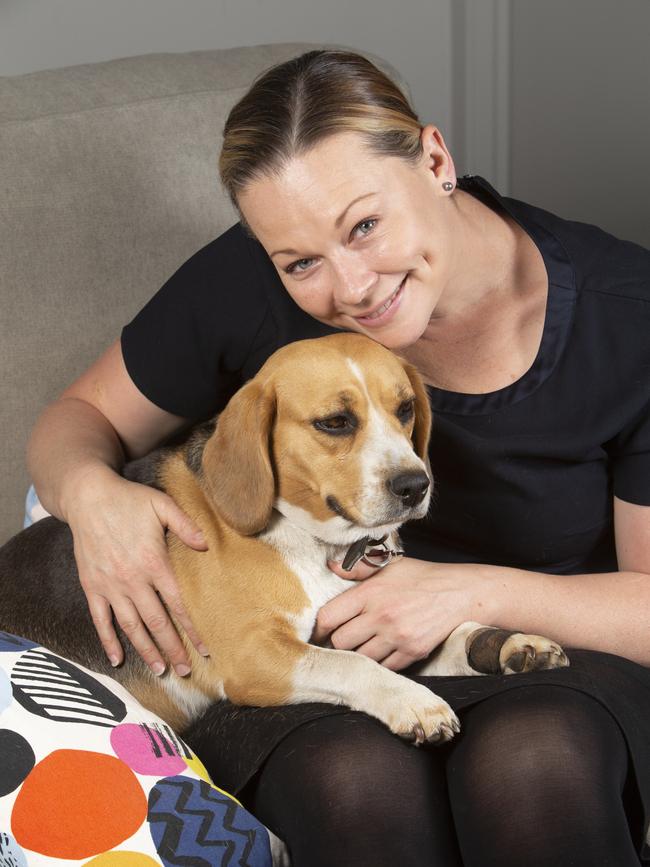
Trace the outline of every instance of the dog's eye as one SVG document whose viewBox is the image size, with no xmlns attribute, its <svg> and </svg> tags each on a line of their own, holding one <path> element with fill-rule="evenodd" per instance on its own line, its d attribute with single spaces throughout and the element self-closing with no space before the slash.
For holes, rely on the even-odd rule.
<svg viewBox="0 0 650 867">
<path fill-rule="evenodd" d="M 397 412 L 397 416 L 401 423 L 405 424 L 412 419 L 414 412 L 414 407 L 415 399 L 411 397 L 411 399 L 403 401 Z"/>
<path fill-rule="evenodd" d="M 357 420 L 352 414 L 339 414 L 323 419 L 318 419 L 313 422 L 314 427 L 317 429 L 333 435 L 343 435 L 352 433 L 357 428 Z"/>
</svg>

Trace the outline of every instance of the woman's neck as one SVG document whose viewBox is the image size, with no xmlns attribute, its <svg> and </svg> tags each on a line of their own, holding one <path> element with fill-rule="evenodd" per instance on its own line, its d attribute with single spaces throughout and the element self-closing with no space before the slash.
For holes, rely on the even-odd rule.
<svg viewBox="0 0 650 867">
<path fill-rule="evenodd" d="M 455 193 L 456 207 L 456 224 L 453 229 L 454 244 L 449 272 L 450 278 L 442 293 L 431 318 L 431 324 L 443 323 L 447 320 L 473 318 L 495 295 L 514 294 L 521 280 L 523 248 L 528 237 L 509 215 L 492 209 L 468 193 L 459 190 Z"/>
<path fill-rule="evenodd" d="M 428 383 L 448 390 L 470 393 L 482 393 L 497 390 L 520 378 L 530 367 L 539 349 L 544 325 L 548 285 L 545 267 L 540 252 L 527 234 L 509 215 L 492 210 L 466 193 L 458 191 L 458 225 L 453 236 L 457 239 L 448 283 L 422 336 L 401 354 L 416 365 Z"/>
</svg>

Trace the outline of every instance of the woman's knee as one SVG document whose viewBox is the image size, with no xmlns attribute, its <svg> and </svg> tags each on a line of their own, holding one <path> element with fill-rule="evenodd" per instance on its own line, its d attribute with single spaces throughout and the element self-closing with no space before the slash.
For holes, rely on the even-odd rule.
<svg viewBox="0 0 650 867">
<path fill-rule="evenodd" d="M 305 723 L 295 730 L 274 749 L 251 786 L 242 793 L 242 803 L 286 842 L 299 864 L 359 863 L 420 865 L 441 863 L 452 865 L 457 864 L 457 847 L 448 800 L 442 755 L 433 750 L 419 749 L 395 736 L 385 726 L 361 713 L 350 712 Z"/>
<path fill-rule="evenodd" d="M 461 734 L 447 764 L 450 798 L 464 861 L 467 865 L 554 864 L 626 864 L 637 863 L 623 800 L 623 791 L 628 771 L 627 747 L 615 719 L 596 699 L 568 687 L 546 684 L 519 687 L 500 693 L 461 715 Z"/>
<path fill-rule="evenodd" d="M 527 779 L 529 786 L 540 785 L 542 789 L 551 785 L 566 788 L 579 787 L 603 778 L 616 779 L 623 786 L 627 764 L 627 747 L 617 723 L 608 711 L 594 698 L 577 690 L 553 684 L 524 686 L 506 691 L 483 702 L 464 715 L 462 736 L 450 760 L 455 765 L 470 762 L 473 776 L 481 768 L 478 779 L 504 782 Z"/>
<path fill-rule="evenodd" d="M 428 754 L 399 739 L 380 723 L 362 713 L 351 712 L 314 720 L 297 728 L 274 749 L 261 770 L 256 781 L 258 796 L 266 790 L 284 791 L 289 798 L 292 793 L 301 800 L 301 808 L 313 809 L 322 815 L 322 808 L 327 807 L 327 821 L 336 822 L 339 814 L 377 811 L 383 817 L 392 813 L 391 804 L 395 788 L 409 787 L 417 799 L 417 791 L 430 786 L 432 760 Z"/>
</svg>

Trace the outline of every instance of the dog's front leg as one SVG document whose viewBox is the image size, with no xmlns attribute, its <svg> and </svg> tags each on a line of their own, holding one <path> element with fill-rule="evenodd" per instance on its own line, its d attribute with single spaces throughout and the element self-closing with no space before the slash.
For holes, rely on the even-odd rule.
<svg viewBox="0 0 650 867">
<path fill-rule="evenodd" d="M 541 636 L 490 627 L 474 622 L 465 622 L 457 627 L 430 657 L 410 667 L 409 674 L 438 676 L 494 674 L 509 674 L 568 666 L 569 660 L 559 644 Z"/>
<path fill-rule="evenodd" d="M 307 645 L 293 677 L 294 687 L 293 702 L 321 701 L 347 705 L 352 709 L 362 711 L 382 721 L 396 734 L 416 743 L 448 741 L 459 729 L 459 723 L 453 711 L 447 703 L 428 689 L 384 667 L 369 658 L 351 651 L 330 649 Z"/>
</svg>

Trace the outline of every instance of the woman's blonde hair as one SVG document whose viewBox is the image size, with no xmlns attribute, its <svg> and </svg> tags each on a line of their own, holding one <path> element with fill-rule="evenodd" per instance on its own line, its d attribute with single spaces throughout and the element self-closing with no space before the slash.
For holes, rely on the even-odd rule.
<svg viewBox="0 0 650 867">
<path fill-rule="evenodd" d="M 409 102 L 397 85 L 366 58 L 354 53 L 337 50 L 314 50 L 275 66 L 259 76 L 245 95 L 232 109 L 225 124 L 223 145 L 219 161 L 220 176 L 225 189 L 247 228 L 238 204 L 238 196 L 253 180 L 281 172 L 287 162 L 333 134 L 349 131 L 359 133 L 368 147 L 379 155 L 400 157 L 414 164 L 421 157 L 420 122 Z"/>
</svg>

